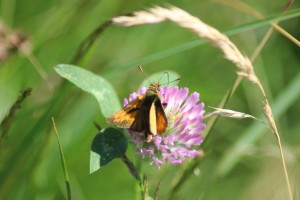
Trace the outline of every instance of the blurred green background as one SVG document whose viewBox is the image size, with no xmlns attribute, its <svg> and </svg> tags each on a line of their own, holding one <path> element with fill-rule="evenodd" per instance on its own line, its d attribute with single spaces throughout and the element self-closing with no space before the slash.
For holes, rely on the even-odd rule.
<svg viewBox="0 0 300 200">
<path fill-rule="evenodd" d="M 1 60 L 0 73 L 0 122 L 4 119 L 22 90 L 32 87 L 32 94 L 26 98 L 9 123 L 1 126 L 0 161 L 0 199 L 66 199 L 66 193 L 58 146 L 53 129 L 51 117 L 55 119 L 67 163 L 73 199 L 136 199 L 136 186 L 125 165 L 118 159 L 93 174 L 89 175 L 89 156 L 90 144 L 97 131 L 92 122 L 95 121 L 103 127 L 108 127 L 94 98 L 63 79 L 52 68 L 59 63 L 70 63 L 81 42 L 102 23 L 115 16 L 157 5 L 165 6 L 171 4 L 181 8 L 220 30 L 228 30 L 234 32 L 230 37 L 243 53 L 250 57 L 268 30 L 268 25 L 243 31 L 238 27 L 258 19 L 238 9 L 223 3 L 231 1 L 168 1 L 56 0 L 43 1 L 35 0 L 0 0 L 1 20 L 9 34 L 18 32 L 27 37 L 31 48 L 31 53 L 26 54 L 9 49 L 9 56 Z M 141 63 L 147 74 L 168 70 L 176 71 L 181 75 L 180 87 L 187 87 L 201 94 L 201 100 L 208 106 L 217 107 L 225 94 L 231 88 L 236 76 L 236 68 L 229 62 L 225 60 L 220 52 L 209 44 L 197 45 L 183 49 L 182 45 L 199 43 L 199 39 L 193 34 L 169 22 L 155 25 L 146 25 L 128 28 L 111 26 L 98 38 L 92 49 L 78 65 L 104 77 L 115 87 L 121 101 L 139 87 L 145 77 L 135 67 Z M 196 169 L 173 195 L 172 199 L 287 199 L 287 190 L 276 140 L 272 133 L 259 123 L 250 119 L 240 120 L 226 119 L 222 118 L 217 121 L 204 146 L 205 156 Z M 279 33 L 274 31 L 254 63 L 255 70 L 267 91 L 282 139 L 291 185 L 296 199 L 300 199 L 300 146 L 299 100 L 300 94 L 300 50 L 298 46 Z M 162 181 L 158 199 L 168 199 L 177 179 L 191 161 L 186 161 L 183 166 L 164 166 L 160 171 L 144 161 L 142 168 L 149 178 L 150 194 L 154 194 L 157 184 Z M 263 119 L 261 104 L 262 97 L 256 86 L 244 80 L 225 107 L 254 115 Z M 251 7 L 266 16 L 279 15 L 287 2 L 267 0 L 246 2 Z M 300 38 L 300 21 L 298 16 L 278 23 L 288 32 L 296 38 Z M 128 145 L 127 156 L 137 163 L 140 158 L 135 155 L 133 145 Z M 35 67 L 41 68 L 45 72 L 46 82 L 39 74 Z M 299 10 L 300 3 L 296 0 L 289 10 Z M 9 128 L 2 139 L 4 128 Z M 211 109 L 206 107 L 207 113 Z"/>
</svg>

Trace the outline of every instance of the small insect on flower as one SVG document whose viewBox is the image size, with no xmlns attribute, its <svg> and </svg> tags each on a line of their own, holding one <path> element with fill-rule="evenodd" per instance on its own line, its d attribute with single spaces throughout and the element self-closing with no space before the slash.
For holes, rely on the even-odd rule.
<svg viewBox="0 0 300 200">
<path fill-rule="evenodd" d="M 163 134 L 165 132 L 168 125 L 168 121 L 164 111 L 163 105 L 161 102 L 160 93 L 159 95 L 160 83 L 158 82 L 154 82 L 150 84 L 150 85 L 146 93 L 139 96 L 135 99 L 130 102 L 122 109 L 108 118 L 107 122 L 115 125 L 120 128 L 123 128 L 140 133 L 143 132 L 145 136 L 145 140 L 148 142 L 152 141 L 152 136 L 159 135 Z"/>
<path fill-rule="evenodd" d="M 187 158 L 195 158 L 203 155 L 203 153 L 197 146 L 201 145 L 204 138 L 202 133 L 205 127 L 203 121 L 204 107 L 204 103 L 200 101 L 200 93 L 194 92 L 189 95 L 189 88 L 180 88 L 176 86 L 170 87 L 166 86 L 160 88 L 159 93 L 161 100 L 163 107 L 168 122 L 166 130 L 164 134 L 153 135 L 151 142 L 144 142 L 144 134 L 140 132 L 132 131 L 128 129 L 128 133 L 131 135 L 132 139 L 136 146 L 137 152 L 141 157 L 151 159 L 150 164 L 155 165 L 159 168 L 165 163 L 170 163 L 174 165 L 180 164 Z M 128 99 L 124 99 L 124 106 L 128 105 L 132 101 L 141 95 L 146 94 L 148 90 L 147 88 L 142 88 L 136 93 L 131 93 Z"/>
</svg>

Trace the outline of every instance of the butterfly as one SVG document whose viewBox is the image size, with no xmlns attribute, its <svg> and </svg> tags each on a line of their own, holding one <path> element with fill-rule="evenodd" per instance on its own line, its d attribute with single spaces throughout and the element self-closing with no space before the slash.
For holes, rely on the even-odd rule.
<svg viewBox="0 0 300 200">
<path fill-rule="evenodd" d="M 107 119 L 108 123 L 116 125 L 117 127 L 127 129 L 131 131 L 138 132 L 142 132 L 145 134 L 145 138 L 146 142 L 152 142 L 152 136 L 161 135 L 165 132 L 168 125 L 168 121 L 166 115 L 164 111 L 164 107 L 166 107 L 166 104 L 162 104 L 161 101 L 160 94 L 159 96 L 160 83 L 156 81 L 151 83 L 148 89 L 145 94 L 139 96 L 135 99 L 128 103 L 125 107 L 108 118 Z"/>
</svg>

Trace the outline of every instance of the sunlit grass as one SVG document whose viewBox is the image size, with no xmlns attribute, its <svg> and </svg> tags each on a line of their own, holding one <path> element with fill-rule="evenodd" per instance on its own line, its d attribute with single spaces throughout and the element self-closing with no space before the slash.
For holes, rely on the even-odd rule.
<svg viewBox="0 0 300 200">
<path fill-rule="evenodd" d="M 27 97 L 18 110 L 0 147 L 0 199 L 60 199 L 68 197 L 64 184 L 64 177 L 52 124 L 51 117 L 55 118 L 70 177 L 72 197 L 80 199 L 133 199 L 135 195 L 135 181 L 121 160 L 115 160 L 107 166 L 93 174 L 89 175 L 89 151 L 92 140 L 97 132 L 92 121 L 97 121 L 103 128 L 107 126 L 95 100 L 58 76 L 52 68 L 59 63 L 70 63 L 82 41 L 103 22 L 114 16 L 150 6 L 138 1 L 127 3 L 105 1 L 101 2 L 65 1 L 59 3 L 52 1 L 40 3 L 36 0 L 31 0 L 26 2 L 1 0 L 1 20 L 12 30 L 19 30 L 29 37 L 32 47 L 32 53 L 41 65 L 53 87 L 49 89 L 45 80 L 22 53 L 12 55 L 0 65 L 0 116 L 4 117 L 17 98 L 19 92 L 29 87 L 33 88 L 31 96 Z M 188 87 L 201 93 L 201 98 L 207 105 L 217 107 L 220 102 L 235 80 L 235 67 L 223 59 L 220 53 L 190 33 L 167 23 L 155 26 L 144 26 L 130 29 L 110 27 L 97 39 L 90 52 L 79 65 L 109 80 L 118 93 L 120 100 L 138 88 L 144 78 L 136 69 L 137 65 L 142 64 L 145 71 L 150 74 L 159 71 L 172 70 L 178 72 L 181 77 L 180 87 Z M 200 169 L 200 175 L 192 173 L 174 195 L 180 199 L 284 199 L 287 195 L 279 154 L 276 150 L 276 140 L 259 123 L 249 120 L 240 121 L 224 119 L 219 119 L 211 131 L 205 146 L 206 157 L 197 164 L 196 169 Z M 299 160 L 299 151 L 296 147 L 300 140 L 298 120 L 299 106 L 299 47 L 274 30 L 254 64 L 255 69 L 264 84 L 269 87 L 267 94 L 271 97 L 270 102 L 283 139 L 283 145 L 295 198 L 299 195 Z M 279 25 L 295 37 L 299 32 L 299 2 L 295 2 L 285 15 L 291 18 L 286 18 L 280 14 L 284 2 L 269 1 L 270 7 L 263 3 L 251 4 L 267 18 L 261 21 L 215 2 L 176 2 L 170 2 L 226 32 L 242 51 L 250 56 L 268 29 L 268 19 L 282 19 Z M 230 108 L 252 114 L 262 119 L 259 93 L 251 83 L 242 82 L 226 106 Z M 169 192 L 174 186 L 174 177 L 183 172 L 181 167 L 168 166 L 159 171 L 154 167 L 142 164 L 140 169 L 148 174 L 150 193 L 154 194 L 157 184 L 161 179 L 160 200 L 170 196 Z M 137 164 L 140 160 L 135 156 L 133 147 L 129 146 L 127 156 Z M 193 165 L 186 161 L 185 166 Z"/>
</svg>

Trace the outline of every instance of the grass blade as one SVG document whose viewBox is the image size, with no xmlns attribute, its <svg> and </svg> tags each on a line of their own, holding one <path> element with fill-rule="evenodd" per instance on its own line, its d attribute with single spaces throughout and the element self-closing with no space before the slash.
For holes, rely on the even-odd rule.
<svg viewBox="0 0 300 200">
<path fill-rule="evenodd" d="M 71 200 L 71 191 L 69 178 L 67 169 L 65 160 L 63 152 L 60 141 L 58 134 L 58 133 L 55 123 L 53 116 L 52 119 L 54 130 L 57 140 L 60 153 L 61 160 L 62 164 L 63 171 L 66 185 L 67 193 L 67 199 L 70 200 Z"/>
</svg>

